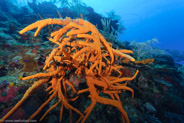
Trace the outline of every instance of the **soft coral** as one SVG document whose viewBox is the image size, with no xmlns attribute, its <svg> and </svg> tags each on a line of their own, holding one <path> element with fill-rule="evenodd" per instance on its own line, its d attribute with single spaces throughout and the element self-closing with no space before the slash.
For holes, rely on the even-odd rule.
<svg viewBox="0 0 184 123">
<path fill-rule="evenodd" d="M 17 92 L 19 89 L 18 87 L 13 86 L 9 86 L 7 87 L 6 88 L 1 90 L 0 93 L 0 103 L 3 102 L 1 103 L 6 103 L 11 101 L 15 96 L 16 98 Z M 3 93 L 7 95 L 3 96 Z"/>
</svg>

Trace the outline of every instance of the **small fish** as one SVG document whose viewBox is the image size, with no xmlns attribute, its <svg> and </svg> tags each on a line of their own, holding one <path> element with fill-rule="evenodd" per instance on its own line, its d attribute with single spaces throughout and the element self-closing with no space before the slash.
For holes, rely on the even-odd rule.
<svg viewBox="0 0 184 123">
<path fill-rule="evenodd" d="M 11 86 L 14 86 L 15 84 L 16 83 L 12 82 L 8 84 Z"/>
<path fill-rule="evenodd" d="M 22 80 L 23 76 L 22 74 L 21 76 L 19 76 L 18 80 Z"/>
<path fill-rule="evenodd" d="M 29 60 L 24 60 L 24 62 L 29 62 Z"/>
</svg>

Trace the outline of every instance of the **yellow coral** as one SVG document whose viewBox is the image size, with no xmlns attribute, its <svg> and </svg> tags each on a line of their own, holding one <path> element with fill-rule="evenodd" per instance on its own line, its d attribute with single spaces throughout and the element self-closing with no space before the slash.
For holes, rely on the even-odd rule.
<svg viewBox="0 0 184 123">
<path fill-rule="evenodd" d="M 16 111 L 30 95 L 37 88 L 45 83 L 50 83 L 51 85 L 45 90 L 51 95 L 37 110 L 29 119 L 30 120 L 34 118 L 54 97 L 58 98 L 58 102 L 57 102 L 51 107 L 47 110 L 40 120 L 41 120 L 53 109 L 57 106 L 61 104 L 60 113 L 60 122 L 62 119 L 63 109 L 64 107 L 70 111 L 70 119 L 72 123 L 72 111 L 76 112 L 80 116 L 77 122 L 85 122 L 94 107 L 96 103 L 101 103 L 106 105 L 110 105 L 116 107 L 121 113 L 122 122 L 129 123 L 129 119 L 127 114 L 123 108 L 121 101 L 118 95 L 120 93 L 127 90 L 132 93 L 132 97 L 134 96 L 134 92 L 131 88 L 127 87 L 126 80 L 133 80 L 137 75 L 139 71 L 136 71 L 133 77 L 123 77 L 119 69 L 123 67 L 118 65 L 114 61 L 115 55 L 129 60 L 130 61 L 135 61 L 134 58 L 125 53 L 134 53 L 128 50 L 123 50 L 113 49 L 105 39 L 99 32 L 94 25 L 89 22 L 82 19 L 73 19 L 67 18 L 65 19 L 49 19 L 41 20 L 28 26 L 19 32 L 22 34 L 30 30 L 37 28 L 35 35 L 36 37 L 42 28 L 46 26 L 51 24 L 55 24 L 62 25 L 63 28 L 51 33 L 50 41 L 57 44 L 59 46 L 53 49 L 49 56 L 46 60 L 44 68 L 47 72 L 43 73 L 39 73 L 34 75 L 22 78 L 25 80 L 37 78 L 40 79 L 34 83 L 25 93 L 23 97 L 1 120 L 3 121 Z M 71 101 L 75 101 L 81 94 L 89 91 L 89 96 L 92 104 L 88 106 L 83 113 L 74 107 L 70 103 Z M 75 87 L 71 83 L 67 77 L 69 73 L 68 71 L 73 72 L 77 75 L 85 75 L 86 82 L 87 88 L 77 91 Z M 78 96 L 75 97 L 67 97 L 67 85 L 72 88 L 73 92 Z M 100 96 L 99 92 L 107 94 L 112 98 L 105 98 Z M 117 76 L 113 76 L 112 72 L 116 72 L 120 75 Z"/>
</svg>

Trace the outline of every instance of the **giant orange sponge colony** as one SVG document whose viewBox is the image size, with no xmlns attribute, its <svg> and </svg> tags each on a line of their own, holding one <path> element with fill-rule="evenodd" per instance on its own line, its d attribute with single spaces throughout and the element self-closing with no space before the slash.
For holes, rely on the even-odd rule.
<svg viewBox="0 0 184 123">
<path fill-rule="evenodd" d="M 126 80 L 131 81 L 138 75 L 138 69 L 132 77 L 123 77 L 120 69 L 124 67 L 117 64 L 114 62 L 115 56 L 126 58 L 130 61 L 134 61 L 136 60 L 126 53 L 133 53 L 132 51 L 126 50 L 119 50 L 113 49 L 111 45 L 105 39 L 95 26 L 89 22 L 82 19 L 73 19 L 68 18 L 64 19 L 47 19 L 38 21 L 28 26 L 19 32 L 22 34 L 30 30 L 37 28 L 35 35 L 36 37 L 44 26 L 52 24 L 56 24 L 64 27 L 52 33 L 49 39 L 52 42 L 58 45 L 58 47 L 54 48 L 50 54 L 46 59 L 44 69 L 46 72 L 37 74 L 23 78 L 23 80 L 38 78 L 38 80 L 27 90 L 22 98 L 1 120 L 1 122 L 8 118 L 12 114 L 14 113 L 31 94 L 37 88 L 45 83 L 50 83 L 50 86 L 46 90 L 51 95 L 37 110 L 29 119 L 30 120 L 34 118 L 53 98 L 57 98 L 58 100 L 55 104 L 48 109 L 43 115 L 40 120 L 41 120 L 53 109 L 60 104 L 60 122 L 62 119 L 63 109 L 64 107 L 70 111 L 70 118 L 72 122 L 72 111 L 76 112 L 79 116 L 78 122 L 85 122 L 88 117 L 92 111 L 96 103 L 99 103 L 116 107 L 121 113 L 121 117 L 123 122 L 128 123 L 129 119 L 127 114 L 123 108 L 122 103 L 120 99 L 118 94 L 122 93 L 122 91 L 129 91 L 132 93 L 132 97 L 134 96 L 134 92 L 131 88 L 127 87 Z M 92 103 L 84 110 L 86 111 L 81 111 L 70 104 L 71 101 L 75 101 L 81 94 L 89 91 L 89 97 Z M 85 76 L 86 82 L 86 88 L 77 90 L 75 86 L 71 83 L 68 77 L 70 73 Z M 73 97 L 67 96 L 68 91 L 67 90 L 68 86 L 72 89 L 76 96 L 77 97 Z M 108 94 L 110 98 L 106 98 L 99 95 L 101 93 Z M 116 74 L 112 74 L 115 72 Z"/>
</svg>

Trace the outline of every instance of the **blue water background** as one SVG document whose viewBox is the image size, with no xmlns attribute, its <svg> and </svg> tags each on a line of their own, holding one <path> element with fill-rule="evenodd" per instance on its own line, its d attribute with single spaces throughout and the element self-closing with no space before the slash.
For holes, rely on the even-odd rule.
<svg viewBox="0 0 184 123">
<path fill-rule="evenodd" d="M 109 11 L 114 10 L 116 14 L 120 16 L 124 26 L 126 29 L 123 34 L 119 34 L 119 37 L 120 41 L 127 41 L 132 42 L 130 41 L 143 42 L 153 39 L 153 38 L 157 38 L 160 43 L 156 45 L 162 49 L 166 49 L 184 51 L 184 0 L 130 0 L 80 0 L 83 2 L 88 6 L 92 7 L 96 12 L 106 16 Z M 32 2 L 32 0 L 11 0 L 13 1 L 17 1 L 15 2 L 18 6 L 22 6 L 27 4 L 27 2 Z M 36 3 L 43 2 L 49 2 L 54 1 L 52 2 L 60 1 L 58 0 L 35 0 L 38 2 Z"/>
<path fill-rule="evenodd" d="M 107 13 L 111 11 L 115 11 L 115 14 L 121 17 L 121 21 L 126 29 L 127 30 L 124 30 L 122 34 L 119 34 L 118 39 L 121 41 L 128 41 L 145 42 L 154 38 L 157 38 L 160 43 L 157 44 L 157 48 L 158 47 L 162 49 L 168 49 L 172 52 L 176 52 L 173 50 L 176 50 L 180 51 L 179 55 L 174 55 L 174 56 L 176 60 L 178 56 L 182 56 L 179 61 L 175 61 L 184 64 L 184 0 L 129 0 L 79 0 L 86 4 L 88 6 L 92 7 L 95 11 L 96 12 L 104 16 L 107 16 Z M 11 0 L 15 4 L 20 7 L 26 5 L 27 5 L 28 2 L 32 2 L 33 0 Z M 37 2 L 35 3 L 48 2 L 61 3 L 62 0 L 35 0 Z M 62 4 L 56 4 L 58 7 Z M 68 0 L 72 2 L 73 0 Z"/>
<path fill-rule="evenodd" d="M 124 40 L 130 41 L 134 40 L 138 42 L 143 42 L 149 40 L 153 38 L 158 38 L 160 47 L 165 49 L 184 50 L 184 0 L 129 0 L 86 0 L 84 1 L 88 4 L 86 5 L 90 5 L 97 11 L 98 11 L 103 14 L 111 10 L 114 10 L 117 14 L 121 16 L 121 18 L 124 23 L 126 29 L 124 32 L 124 34 L 120 34 L 119 39 Z"/>
<path fill-rule="evenodd" d="M 183 50 L 184 48 L 184 0 L 130 0 L 80 0 L 85 3 L 87 4 L 85 5 L 91 6 L 97 12 L 105 16 L 106 14 L 112 10 L 114 10 L 116 14 L 121 16 L 121 19 L 126 29 L 123 34 L 119 34 L 119 39 L 123 41 L 125 41 L 124 40 L 132 42 L 131 41 L 143 42 L 154 38 L 158 38 L 159 42 L 159 47 L 166 49 Z M 20 6 L 24 5 L 28 2 L 30 2 L 33 0 L 12 0 L 18 2 L 16 3 Z M 35 0 L 38 2 L 36 3 L 47 1 L 47 2 L 52 1 L 59 1 L 57 0 Z"/>
</svg>

